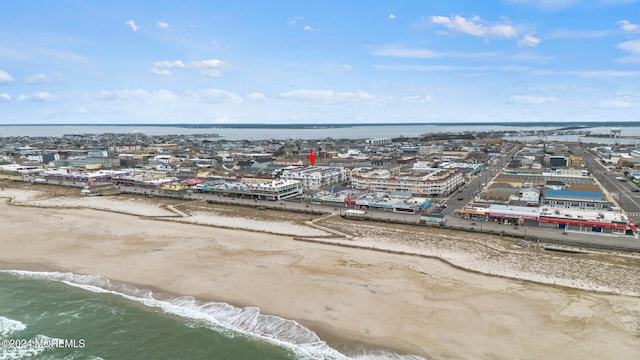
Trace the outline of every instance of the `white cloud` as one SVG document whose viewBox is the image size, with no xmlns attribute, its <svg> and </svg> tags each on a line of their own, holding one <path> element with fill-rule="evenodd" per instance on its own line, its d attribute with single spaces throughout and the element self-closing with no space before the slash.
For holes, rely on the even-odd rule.
<svg viewBox="0 0 640 360">
<path fill-rule="evenodd" d="M 252 102 L 264 102 L 268 99 L 267 98 L 263 93 L 258 92 L 254 92 L 246 95 L 246 100 Z"/>
<path fill-rule="evenodd" d="M 179 60 L 175 60 L 177 61 L 165 61 L 155 62 L 154 65 L 156 67 L 177 68 L 184 68 L 185 64 L 181 61 Z"/>
<path fill-rule="evenodd" d="M 171 101 L 175 101 L 178 97 L 171 91 L 163 89 L 151 91 L 139 88 L 137 89 L 102 90 L 96 98 L 96 99 L 101 100 L 113 101 L 118 100 L 123 100 L 127 101 L 140 100 Z"/>
<path fill-rule="evenodd" d="M 507 2 L 525 5 L 548 11 L 556 11 L 565 9 L 577 4 L 583 0 L 507 0 Z"/>
<path fill-rule="evenodd" d="M 401 47 L 391 46 L 384 46 L 373 49 L 372 55 L 379 56 L 391 57 L 410 58 L 432 58 L 439 57 L 438 53 L 428 49 L 410 49 Z"/>
<path fill-rule="evenodd" d="M 287 22 L 289 26 L 293 26 L 300 22 L 304 21 L 304 18 L 300 16 L 295 16 L 293 17 L 288 19 Z"/>
<path fill-rule="evenodd" d="M 600 106 L 604 108 L 617 109 L 621 109 L 630 107 L 633 105 L 631 102 L 621 99 L 605 99 L 600 102 Z"/>
<path fill-rule="evenodd" d="M 156 23 L 157 27 L 164 29 L 168 29 L 169 28 L 169 24 L 167 22 L 159 21 Z"/>
<path fill-rule="evenodd" d="M 396 15 L 392 13 L 390 14 L 389 14 L 388 18 L 391 19 L 391 20 L 396 19 Z"/>
<path fill-rule="evenodd" d="M 87 65 L 91 63 L 91 59 L 79 54 L 67 51 L 41 46 L 28 41 L 21 42 L 19 41 L 9 41 L 4 38 L 0 40 L 0 59 L 6 59 L 13 60 L 25 63 L 28 62 L 49 66 L 53 63 L 57 62 L 78 64 L 83 65 Z"/>
<path fill-rule="evenodd" d="M 202 75 L 206 77 L 222 77 L 223 75 L 221 71 L 216 69 L 203 69 L 200 71 L 201 75 Z"/>
<path fill-rule="evenodd" d="M 638 24 L 634 24 L 627 20 L 620 20 L 622 21 L 618 21 L 618 23 L 623 31 L 627 32 L 628 33 L 640 33 L 640 25 Z"/>
<path fill-rule="evenodd" d="M 27 76 L 26 82 L 29 84 L 40 84 L 49 82 L 50 79 L 48 75 L 44 74 L 35 74 L 28 77 Z"/>
<path fill-rule="evenodd" d="M 209 60 L 195 61 L 190 63 L 190 66 L 194 68 L 230 68 L 231 66 L 230 64 L 224 61 L 217 59 L 207 59 Z"/>
<path fill-rule="evenodd" d="M 452 31 L 466 34 L 478 37 L 487 38 L 513 38 L 517 37 L 517 31 L 511 25 L 496 25 L 488 26 L 484 24 L 487 23 L 477 16 L 473 16 L 471 19 L 467 19 L 459 15 L 455 15 L 450 17 L 440 16 L 433 16 L 430 18 L 433 23 L 441 25 Z"/>
<path fill-rule="evenodd" d="M 159 75 L 170 75 L 172 72 L 156 69 L 159 68 L 189 68 L 197 70 L 203 75 L 209 77 L 219 77 L 223 75 L 221 69 L 229 69 L 233 67 L 230 63 L 217 59 L 206 59 L 208 60 L 194 61 L 186 64 L 180 60 L 170 61 L 160 61 L 153 64 L 155 68 L 150 70 L 153 73 Z"/>
<path fill-rule="evenodd" d="M 622 50 L 627 51 L 631 53 L 631 55 L 625 56 L 616 60 L 619 62 L 636 64 L 640 64 L 640 40 L 629 40 L 631 41 L 626 41 L 617 45 L 618 48 Z"/>
<path fill-rule="evenodd" d="M 12 83 L 14 80 L 12 76 L 6 72 L 1 70 L 0 71 L 0 84 L 5 84 Z"/>
<path fill-rule="evenodd" d="M 428 96 L 413 95 L 411 96 L 406 96 L 402 97 L 402 100 L 406 102 L 417 103 L 433 103 L 436 101 L 432 98 L 434 97 Z"/>
<path fill-rule="evenodd" d="M 172 72 L 170 70 L 166 69 L 161 69 L 153 68 L 149 71 L 152 73 L 159 76 L 168 76 L 172 75 Z"/>
<path fill-rule="evenodd" d="M 132 31 L 136 32 L 141 28 L 135 24 L 134 20 L 128 20 L 130 21 L 126 21 L 125 24 L 129 25 Z"/>
<path fill-rule="evenodd" d="M 223 75 L 220 69 L 228 69 L 232 67 L 229 63 L 218 59 L 210 59 L 208 60 L 196 61 L 189 63 L 189 67 L 199 70 L 203 76 L 212 77 L 220 77 Z"/>
<path fill-rule="evenodd" d="M 11 96 L 9 94 L 5 93 L 0 93 L 0 102 L 6 102 L 11 101 Z"/>
<path fill-rule="evenodd" d="M 341 70 L 346 71 L 350 71 L 354 68 L 350 65 L 348 64 L 344 64 L 341 66 Z"/>
<path fill-rule="evenodd" d="M 35 92 L 37 93 L 29 94 L 22 94 L 18 96 L 17 100 L 19 101 L 40 102 L 46 102 L 55 101 L 57 97 L 55 97 L 49 93 L 45 92 Z"/>
<path fill-rule="evenodd" d="M 531 34 L 528 34 L 518 41 L 518 45 L 523 46 L 536 47 L 541 41 L 541 39 L 536 37 Z"/>
<path fill-rule="evenodd" d="M 554 97 L 550 97 L 530 96 L 515 95 L 510 97 L 510 102 L 514 104 L 541 104 L 551 102 L 558 100 Z"/>
<path fill-rule="evenodd" d="M 599 38 L 609 36 L 614 34 L 614 31 L 610 30 L 583 30 L 563 29 L 559 29 L 550 33 L 547 37 L 560 39 L 567 38 Z"/>
<path fill-rule="evenodd" d="M 316 90 L 300 89 L 279 94 L 279 97 L 286 100 L 295 100 L 316 102 L 325 103 L 338 103 L 352 101 L 369 101 L 375 99 L 374 95 L 362 91 L 350 92 L 335 92 L 331 90 Z"/>
<path fill-rule="evenodd" d="M 618 62 L 629 63 L 640 63 L 640 40 L 631 40 L 619 44 L 616 46 L 620 49 L 631 53 L 630 55 L 617 59 Z"/>
<path fill-rule="evenodd" d="M 447 71 L 462 70 L 466 69 L 465 67 L 452 65 L 392 65 L 380 64 L 376 64 L 372 66 L 378 70 L 408 71 Z"/>
<path fill-rule="evenodd" d="M 382 46 L 376 47 L 371 50 L 371 54 L 376 56 L 406 58 L 445 58 L 449 57 L 452 58 L 486 58 L 500 55 L 500 52 L 479 52 L 475 53 L 459 52 L 438 52 L 427 49 L 415 48 L 407 48 L 395 45 L 386 45 Z"/>
<path fill-rule="evenodd" d="M 300 16 L 295 16 L 293 17 L 288 19 L 287 22 L 289 26 L 294 26 L 299 24 L 305 22 L 304 18 Z M 303 27 L 302 25 L 302 30 L 307 31 L 315 31 L 319 29 L 309 25 L 304 25 Z"/>
<path fill-rule="evenodd" d="M 640 40 L 630 40 L 632 41 L 628 41 L 618 44 L 617 47 L 625 51 L 630 52 L 634 54 L 640 54 Z"/>
<path fill-rule="evenodd" d="M 241 103 L 245 100 L 241 96 L 234 92 L 231 92 L 219 89 L 214 89 L 210 88 L 208 89 L 203 89 L 196 91 L 189 91 L 187 94 L 194 99 L 202 102 L 213 103 L 230 103 L 234 104 Z"/>
</svg>

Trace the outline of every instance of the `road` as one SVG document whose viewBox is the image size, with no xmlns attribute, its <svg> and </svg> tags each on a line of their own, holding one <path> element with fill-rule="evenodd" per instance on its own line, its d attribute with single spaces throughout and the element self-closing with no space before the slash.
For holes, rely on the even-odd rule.
<svg viewBox="0 0 640 360">
<path fill-rule="evenodd" d="M 605 166 L 596 159 L 592 153 L 587 150 L 577 147 L 572 147 L 578 154 L 583 157 L 585 167 L 601 184 L 606 191 L 615 199 L 618 204 L 636 223 L 640 223 L 640 192 L 631 191 L 636 188 L 632 183 L 627 181 L 623 182 L 616 179 L 622 175 L 609 171 Z"/>
</svg>

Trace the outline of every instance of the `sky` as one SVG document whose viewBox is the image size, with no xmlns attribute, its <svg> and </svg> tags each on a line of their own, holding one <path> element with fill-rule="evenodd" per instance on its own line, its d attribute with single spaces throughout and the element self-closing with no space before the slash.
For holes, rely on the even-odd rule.
<svg viewBox="0 0 640 360">
<path fill-rule="evenodd" d="M 592 121 L 640 121 L 640 0 L 307 0 L 183 1 L 77 0 L 3 0 L 0 15 L 0 124 L 117 123 L 414 123 Z"/>
</svg>

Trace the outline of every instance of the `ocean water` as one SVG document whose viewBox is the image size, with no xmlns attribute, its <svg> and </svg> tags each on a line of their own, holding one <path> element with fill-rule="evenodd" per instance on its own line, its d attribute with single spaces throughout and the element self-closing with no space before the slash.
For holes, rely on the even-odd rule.
<svg viewBox="0 0 640 360">
<path fill-rule="evenodd" d="M 107 279 L 94 276 L 52 272 L 0 271 L 0 360 L 35 359 L 91 359 L 95 360 L 104 359 L 265 359 L 420 359 L 415 356 L 402 356 L 378 351 L 360 352 L 350 357 L 331 348 L 311 331 L 293 321 L 261 314 L 257 308 L 240 308 L 222 303 L 201 303 L 189 297 L 159 299 L 158 295 L 123 284 L 114 284 Z"/>
<path fill-rule="evenodd" d="M 559 129 L 570 125 L 570 123 L 480 123 L 474 124 L 462 123 L 458 124 L 349 124 L 341 126 L 333 126 L 329 124 L 306 127 L 293 125 L 289 127 L 241 126 L 224 126 L 204 128 L 166 125 L 162 126 L 154 126 L 142 124 L 130 125 L 98 125 L 94 124 L 76 125 L 10 125 L 0 124 L 0 137 L 13 136 L 62 136 L 66 134 L 90 134 L 113 133 L 123 134 L 142 133 L 148 135 L 181 135 L 204 134 L 217 134 L 228 140 L 298 139 L 323 139 L 328 137 L 339 139 L 377 138 L 406 136 L 411 137 L 435 133 L 467 131 L 529 131 Z M 628 123 L 613 123 L 609 125 L 605 123 L 581 123 L 594 134 L 609 134 L 611 127 L 617 126 L 621 127 L 623 136 L 640 136 L 640 127 L 636 121 Z M 600 138 L 590 140 L 585 137 L 586 142 L 593 141 L 598 142 Z M 539 140 L 539 137 L 532 137 L 531 140 Z M 557 141 L 564 141 L 561 136 Z"/>
</svg>

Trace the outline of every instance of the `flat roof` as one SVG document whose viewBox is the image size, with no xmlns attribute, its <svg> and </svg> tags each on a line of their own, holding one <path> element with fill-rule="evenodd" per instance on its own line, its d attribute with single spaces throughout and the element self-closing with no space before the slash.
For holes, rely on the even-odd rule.
<svg viewBox="0 0 640 360">
<path fill-rule="evenodd" d="M 577 191 L 569 190 L 553 190 L 549 189 L 544 191 L 544 197 L 563 198 L 572 199 L 570 198 L 579 199 L 588 199 L 601 200 L 604 195 L 600 192 Z"/>
</svg>

